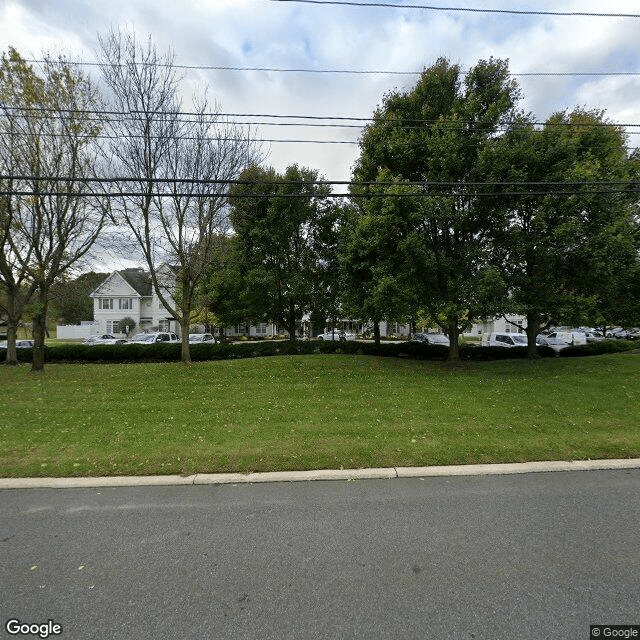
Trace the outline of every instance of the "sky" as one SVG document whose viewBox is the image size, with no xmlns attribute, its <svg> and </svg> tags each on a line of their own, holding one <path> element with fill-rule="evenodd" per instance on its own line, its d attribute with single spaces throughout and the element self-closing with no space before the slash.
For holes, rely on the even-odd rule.
<svg viewBox="0 0 640 640">
<path fill-rule="evenodd" d="M 237 121 L 271 123 L 254 126 L 257 137 L 265 141 L 266 164 L 281 172 L 291 163 L 315 169 L 327 180 L 348 180 L 359 152 L 357 142 L 362 122 L 334 118 L 369 118 L 389 91 L 410 89 L 419 77 L 396 72 L 419 72 L 443 56 L 466 69 L 489 57 L 508 59 L 510 70 L 521 86 L 523 97 L 520 107 L 542 121 L 556 111 L 582 107 L 605 110 L 611 122 L 639 125 L 627 128 L 630 147 L 640 146 L 640 74 L 640 50 L 640 2 L 580 0 L 385 0 L 402 7 L 355 6 L 270 0 L 111 0 L 104 2 L 73 0 L 0 0 L 0 49 L 16 48 L 24 58 L 38 60 L 47 52 L 87 63 L 97 61 L 98 37 L 114 29 L 132 29 L 142 41 L 150 37 L 161 53 L 171 49 L 180 68 L 184 106 L 187 111 L 193 95 L 205 95 L 222 113 L 237 114 Z M 451 8 L 468 9 L 635 14 L 639 17 L 601 17 L 508 14 L 479 11 L 455 11 Z M 308 72 L 255 71 L 248 68 L 304 70 Z M 86 66 L 87 73 L 99 79 L 98 67 Z M 380 73 L 316 73 L 336 70 Z M 310 118 L 275 118 L 266 116 L 315 116 Z M 352 125 L 312 127 L 299 124 Z M 624 75 L 574 75 L 591 73 Z M 358 0 L 372 6 L 373 0 Z M 225 70 L 210 67 L 234 67 Z"/>
</svg>

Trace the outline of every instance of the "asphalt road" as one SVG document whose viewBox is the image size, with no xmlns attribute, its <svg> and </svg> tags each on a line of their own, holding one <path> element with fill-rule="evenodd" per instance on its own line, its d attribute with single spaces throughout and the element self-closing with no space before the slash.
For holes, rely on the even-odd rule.
<svg viewBox="0 0 640 640">
<path fill-rule="evenodd" d="M 233 639 L 477 639 L 494 640 L 589 639 L 589 624 L 640 624 L 640 469 L 496 476 L 229 485 L 10 490 L 0 491 L 0 638 L 40 637 L 10 635 L 6 629 L 7 620 L 62 626 L 62 640 Z"/>
</svg>

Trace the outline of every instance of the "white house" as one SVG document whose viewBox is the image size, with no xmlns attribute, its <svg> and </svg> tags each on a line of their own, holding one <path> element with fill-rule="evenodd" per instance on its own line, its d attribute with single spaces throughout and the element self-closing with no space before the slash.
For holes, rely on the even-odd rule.
<svg viewBox="0 0 640 640">
<path fill-rule="evenodd" d="M 150 274 L 141 268 L 133 268 L 114 272 L 107 277 L 103 283 L 90 294 L 94 302 L 94 325 L 92 331 L 97 334 L 105 333 L 117 336 L 125 336 L 131 333 L 132 328 L 135 332 L 159 330 L 179 332 L 179 326 L 161 302 L 153 289 Z M 136 324 L 135 328 L 124 326 L 121 321 L 130 317 Z"/>
<path fill-rule="evenodd" d="M 485 320 L 485 321 L 475 323 L 469 332 L 465 333 L 466 336 L 479 336 L 484 344 L 488 341 L 489 335 L 494 332 L 505 333 L 514 333 L 525 334 L 527 325 L 526 317 L 522 315 L 507 314 Z"/>
</svg>

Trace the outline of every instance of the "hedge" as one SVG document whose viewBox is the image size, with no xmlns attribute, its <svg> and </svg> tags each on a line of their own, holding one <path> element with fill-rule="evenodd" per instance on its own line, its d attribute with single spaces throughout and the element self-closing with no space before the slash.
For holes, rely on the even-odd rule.
<svg viewBox="0 0 640 640">
<path fill-rule="evenodd" d="M 627 340 L 617 340 L 606 340 L 598 342 L 589 343 L 585 345 L 567 347 L 558 353 L 562 357 L 579 357 L 621 352 L 640 349 L 640 342 Z"/>
<path fill-rule="evenodd" d="M 313 341 L 248 342 L 239 344 L 195 344 L 190 347 L 191 361 L 203 361 L 283 355 L 341 353 L 355 355 L 365 355 L 439 361 L 445 361 L 448 356 L 448 347 L 440 345 L 434 345 L 418 342 L 382 343 L 378 346 L 370 342 Z M 181 357 L 181 344 L 158 344 L 90 345 L 66 343 L 45 348 L 45 361 L 49 363 L 120 363 L 143 362 L 179 362 Z M 460 345 L 460 356 L 463 361 L 482 361 L 527 358 L 527 350 L 524 346 L 514 348 Z M 638 343 L 623 341 L 606 341 L 578 347 L 570 347 L 560 352 L 561 357 L 574 357 L 624 351 L 639 347 Z M 19 362 L 29 362 L 32 358 L 32 349 L 18 349 Z M 556 357 L 555 353 L 549 346 L 538 347 L 538 356 L 543 357 Z"/>
</svg>

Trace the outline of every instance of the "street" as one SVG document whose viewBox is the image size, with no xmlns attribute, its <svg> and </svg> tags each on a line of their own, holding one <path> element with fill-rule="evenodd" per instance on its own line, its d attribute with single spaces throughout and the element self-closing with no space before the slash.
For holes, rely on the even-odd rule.
<svg viewBox="0 0 640 640">
<path fill-rule="evenodd" d="M 72 489 L 0 490 L 0 592 L 2 637 L 26 637 L 7 632 L 7 621 L 50 626 L 44 634 L 65 640 L 252 639 L 475 639 L 494 640 L 589 639 L 589 624 L 640 624 L 640 469 L 494 476 L 226 485 Z M 50 631 L 56 623 L 62 630 L 57 636 Z"/>
</svg>

